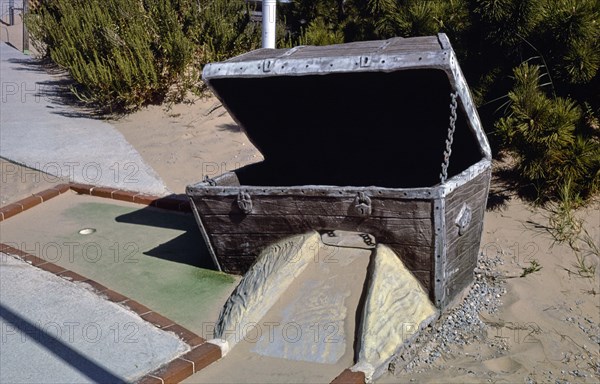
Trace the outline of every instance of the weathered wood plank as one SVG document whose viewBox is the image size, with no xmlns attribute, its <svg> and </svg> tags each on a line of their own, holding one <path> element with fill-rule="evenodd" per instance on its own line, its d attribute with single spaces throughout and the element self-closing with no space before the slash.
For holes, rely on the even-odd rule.
<svg viewBox="0 0 600 384">
<path fill-rule="evenodd" d="M 272 243 L 280 240 L 286 237 L 297 235 L 297 233 L 279 234 L 243 234 L 234 233 L 232 234 L 214 234 L 210 235 L 211 242 L 214 248 L 218 250 L 219 254 L 224 256 L 231 255 L 257 255 L 265 247 Z M 418 246 L 394 243 L 386 243 L 389 247 L 393 249 L 405 263 L 409 269 L 425 269 L 429 270 L 431 265 L 432 248 L 425 246 Z"/>
<path fill-rule="evenodd" d="M 447 198 L 447 209 L 452 209 L 460 201 L 467 199 L 472 196 L 480 193 L 485 191 L 487 185 L 486 181 L 485 174 L 479 176 L 472 182 L 458 188 L 450 194 Z"/>
<path fill-rule="evenodd" d="M 479 208 L 472 212 L 472 217 L 471 222 L 469 226 L 463 234 L 464 235 L 459 235 L 459 226 L 455 225 L 454 220 L 448 224 L 451 225 L 447 228 L 446 237 L 446 243 L 448 248 L 454 247 L 458 241 L 462 239 L 475 228 L 478 231 L 480 231 L 480 226 L 483 219 L 483 209 Z"/>
<path fill-rule="evenodd" d="M 250 255 L 254 256 L 259 254 L 262 249 L 270 244 L 289 236 L 297 235 L 297 233 L 293 233 L 266 234 L 249 233 L 211 234 L 210 236 L 211 242 L 213 246 L 221 256 L 236 255 Z"/>
<path fill-rule="evenodd" d="M 283 216 L 257 215 L 250 215 L 203 215 L 203 222 L 208 232 L 212 234 L 244 233 L 275 234 L 302 233 L 312 229 L 319 231 L 336 229 L 370 233 L 379 241 L 383 243 L 400 243 L 410 245 L 419 245 L 430 246 L 432 239 L 431 219 L 366 218 L 343 216 L 309 216 L 287 215 Z"/>
<path fill-rule="evenodd" d="M 456 238 L 449 246 L 449 251 L 453 252 L 453 254 L 461 254 L 469 250 L 469 252 L 473 252 L 477 257 L 477 252 L 480 246 L 480 233 L 482 228 L 482 224 L 477 224 L 470 228 L 461 236 Z"/>
<path fill-rule="evenodd" d="M 460 206 L 465 201 L 475 195 L 477 200 L 481 198 L 480 194 L 487 195 L 487 191 L 491 175 L 489 169 L 477 176 L 470 182 L 457 188 L 446 197 L 446 212 L 452 211 L 456 206 Z"/>
<path fill-rule="evenodd" d="M 301 195 L 295 196 L 252 196 L 253 207 L 252 214 L 263 215 L 312 215 L 339 216 L 343 215 L 354 216 L 359 215 L 355 209 L 355 198 L 347 197 L 338 198 L 334 197 L 306 197 Z M 414 219 L 425 219 L 431 217 L 431 200 L 407 200 L 381 199 L 373 197 L 371 201 L 372 209 L 371 217 L 384 217 Z M 228 215 L 232 213 L 242 213 L 237 203 L 237 196 L 194 196 L 193 199 L 196 206 L 203 215 Z"/>
<path fill-rule="evenodd" d="M 446 286 L 447 296 L 450 300 L 454 298 L 460 291 L 470 284 L 473 278 L 473 270 L 476 265 L 472 265 L 471 267 L 461 270 L 453 276 L 446 282 Z"/>
<path fill-rule="evenodd" d="M 248 270 L 252 265 L 256 259 L 256 257 L 252 258 L 243 257 L 235 256 L 231 256 L 227 257 L 223 257 L 220 261 L 221 266 L 224 271 L 228 273 L 237 274 L 241 275 L 248 271 Z"/>
<path fill-rule="evenodd" d="M 465 196 L 461 199 L 456 199 L 452 201 L 452 205 L 446 208 L 446 220 L 450 220 L 454 221 L 459 213 L 462 207 L 463 203 L 467 204 L 473 209 L 480 206 L 484 203 L 487 196 L 487 191 L 483 190 L 468 196 Z"/>
<path fill-rule="evenodd" d="M 421 284 L 424 289 L 430 293 L 430 297 L 432 297 L 431 273 L 428 271 L 411 271 L 413 274 Z"/>
<path fill-rule="evenodd" d="M 446 206 L 446 218 L 450 219 L 458 214 L 463 204 L 466 203 L 473 208 L 478 204 L 484 202 L 487 196 L 487 190 L 480 190 L 468 195 L 464 195 L 459 198 L 454 199 L 450 202 L 451 204 Z"/>
<path fill-rule="evenodd" d="M 385 41 L 366 41 L 349 43 L 341 45 L 323 46 L 318 47 L 308 46 L 300 48 L 289 56 L 302 59 L 312 57 L 335 57 L 355 55 L 365 55 L 378 53 L 383 54 L 391 54 L 410 51 L 440 51 L 441 47 L 438 41 L 437 37 L 428 36 L 426 37 L 418 37 L 398 39 L 393 39 Z"/>
<path fill-rule="evenodd" d="M 470 265 L 473 260 L 476 263 L 479 251 L 479 241 L 481 229 L 481 224 L 477 224 L 471 228 L 453 244 L 448 250 L 446 268 L 447 273 L 457 268 L 462 268 L 462 266 L 465 262 Z"/>
<path fill-rule="evenodd" d="M 461 186 L 448 197 L 448 203 L 445 214 L 446 226 L 445 236 L 448 249 L 452 249 L 457 241 L 460 240 L 459 229 L 456 224 L 456 220 L 464 203 L 472 209 L 470 226 L 467 230 L 469 233 L 473 227 L 478 231 L 482 231 L 480 225 L 483 221 L 485 210 L 485 202 L 487 198 L 487 193 L 489 182 L 489 172 L 486 172 L 473 180 L 473 185 L 469 184 Z"/>
<path fill-rule="evenodd" d="M 394 243 L 387 243 L 385 244 L 394 250 L 394 251 L 400 258 L 409 270 L 425 270 L 430 271 L 433 266 L 433 261 L 432 259 L 433 247 L 418 246 L 420 247 Z"/>
<path fill-rule="evenodd" d="M 186 187 L 186 193 L 191 197 L 197 199 L 211 196 L 236 196 L 240 190 L 244 190 L 254 197 L 263 196 L 310 196 L 318 197 L 355 198 L 358 192 L 364 192 L 370 197 L 393 199 L 406 201 L 413 200 L 427 200 L 442 197 L 443 192 L 443 188 L 439 185 L 431 187 L 407 188 L 391 188 L 368 186 L 369 187 L 346 186 L 316 185 L 282 186 L 257 186 L 253 185 L 233 186 L 209 186 L 204 183 L 199 183 Z"/>
<path fill-rule="evenodd" d="M 486 170 L 468 183 L 459 187 L 448 196 L 446 202 L 445 216 L 446 226 L 445 232 L 446 248 L 446 259 L 443 273 L 444 277 L 443 286 L 446 293 L 445 306 L 464 288 L 473 280 L 473 270 L 477 264 L 485 207 L 491 174 L 490 170 Z M 469 226 L 463 234 L 459 235 L 459 229 L 455 222 L 465 202 L 471 209 L 471 221 Z"/>
</svg>

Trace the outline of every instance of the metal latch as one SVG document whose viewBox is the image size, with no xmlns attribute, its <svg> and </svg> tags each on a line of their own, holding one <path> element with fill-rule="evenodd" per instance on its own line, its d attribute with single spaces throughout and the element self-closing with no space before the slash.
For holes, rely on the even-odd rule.
<svg viewBox="0 0 600 384">
<path fill-rule="evenodd" d="M 360 57 L 360 67 L 370 67 L 371 63 L 371 57 L 366 55 Z"/>
<path fill-rule="evenodd" d="M 241 191 L 238 194 L 237 200 L 237 204 L 240 209 L 241 209 L 243 213 L 247 214 L 251 213 L 253 209 L 253 205 L 251 197 L 247 192 Z"/>
<path fill-rule="evenodd" d="M 371 200 L 364 192 L 358 192 L 358 194 L 355 200 L 355 208 L 359 216 L 368 216 L 370 215 L 372 211 Z"/>
<path fill-rule="evenodd" d="M 274 60 L 269 59 L 265 59 L 262 64 L 262 68 L 263 72 L 270 72 L 273 67 L 274 67 Z"/>
<path fill-rule="evenodd" d="M 459 235 L 462 235 L 461 236 L 465 233 L 468 228 L 472 218 L 472 214 L 471 209 L 466 203 L 464 203 L 459 213 L 455 222 L 455 223 L 459 228 Z"/>
</svg>

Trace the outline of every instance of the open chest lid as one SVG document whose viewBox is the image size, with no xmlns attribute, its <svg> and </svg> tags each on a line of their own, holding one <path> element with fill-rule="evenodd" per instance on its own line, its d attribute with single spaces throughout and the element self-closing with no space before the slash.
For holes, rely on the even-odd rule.
<svg viewBox="0 0 600 384">
<path fill-rule="evenodd" d="M 259 49 L 223 62 L 207 64 L 203 71 L 203 78 L 253 143 L 264 154 L 265 160 L 293 172 L 301 168 L 328 167 L 331 172 L 344 168 L 354 169 L 358 172 L 370 172 L 375 168 L 385 166 L 400 167 L 399 171 L 423 171 L 438 177 L 448 134 L 452 92 L 457 94 L 457 115 L 454 139 L 456 145 L 449 173 L 455 175 L 483 158 L 491 158 L 490 149 L 471 98 L 468 88 L 446 35 L 440 33 L 437 37 L 394 38 L 383 41 L 368 41 L 326 46 L 301 46 L 290 49 Z"/>
</svg>

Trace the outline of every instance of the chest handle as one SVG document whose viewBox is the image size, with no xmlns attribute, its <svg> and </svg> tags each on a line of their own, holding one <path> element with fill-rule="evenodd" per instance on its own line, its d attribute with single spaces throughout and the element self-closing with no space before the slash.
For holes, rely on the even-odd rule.
<svg viewBox="0 0 600 384">
<path fill-rule="evenodd" d="M 371 199 L 364 193 L 366 192 L 358 192 L 357 196 L 355 200 L 355 209 L 359 216 L 364 216 L 362 217 L 370 216 L 372 212 L 372 210 Z"/>
<path fill-rule="evenodd" d="M 253 208 L 253 203 L 251 197 L 248 192 L 240 191 L 237 198 L 237 204 L 240 209 L 246 214 L 250 214 L 252 212 Z"/>
</svg>

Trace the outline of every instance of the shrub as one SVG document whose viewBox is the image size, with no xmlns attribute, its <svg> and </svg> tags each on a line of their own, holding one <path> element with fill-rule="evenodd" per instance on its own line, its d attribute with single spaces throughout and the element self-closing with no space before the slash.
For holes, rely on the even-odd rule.
<svg viewBox="0 0 600 384">
<path fill-rule="evenodd" d="M 58 0 L 50 2 L 44 2 L 40 9 L 26 20 L 33 39 L 46 48 L 46 53 L 56 64 L 65 69 L 78 84 L 72 91 L 84 102 L 93 104 L 104 110 L 136 108 L 146 103 L 162 101 L 172 85 L 182 81 L 188 74 L 187 70 L 197 50 L 182 28 L 181 21 L 185 15 L 178 13 L 184 0 L 143 0 L 139 1 L 123 0 Z"/>
<path fill-rule="evenodd" d="M 261 24 L 253 21 L 250 16 L 251 7 L 243 0 L 206 0 L 199 3 L 198 11 L 194 17 L 194 27 L 189 35 L 197 46 L 201 48 L 201 55 L 200 59 L 202 64 L 215 61 L 219 61 L 259 48 L 261 44 Z"/>
<path fill-rule="evenodd" d="M 515 86 L 508 95 L 510 102 L 508 116 L 500 119 L 496 124 L 497 132 L 501 138 L 504 147 L 515 155 L 518 161 L 517 168 L 526 186 L 533 187 L 534 198 L 541 202 L 558 198 L 567 184 L 573 196 L 585 198 L 599 191 L 600 175 L 600 143 L 589 131 L 582 109 L 576 102 L 567 98 L 549 97 L 542 89 L 539 81 L 546 76 L 540 72 L 540 66 L 533 66 L 526 63 L 514 69 Z"/>
<path fill-rule="evenodd" d="M 66 69 L 77 84 L 72 91 L 83 101 L 105 111 L 118 110 L 130 110 L 149 103 L 160 103 L 167 97 L 179 98 L 198 84 L 202 63 L 221 60 L 260 46 L 260 24 L 251 21 L 247 4 L 242 0 L 206 0 L 201 2 L 194 0 L 56 0 L 46 2 L 33 14 L 28 15 L 26 22 L 36 45 L 60 67 Z"/>
<path fill-rule="evenodd" d="M 299 44 L 304 45 L 322 45 L 339 44 L 344 42 L 343 34 L 330 25 L 327 24 L 323 18 L 318 18 L 310 22 L 309 26 L 303 31 L 299 39 Z"/>
</svg>

